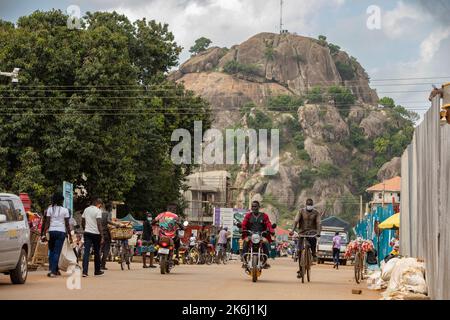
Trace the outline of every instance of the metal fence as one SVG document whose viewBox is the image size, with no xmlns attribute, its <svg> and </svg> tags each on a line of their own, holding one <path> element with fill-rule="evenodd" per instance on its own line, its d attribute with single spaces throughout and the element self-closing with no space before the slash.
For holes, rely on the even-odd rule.
<svg viewBox="0 0 450 320">
<path fill-rule="evenodd" d="M 450 125 L 440 125 L 439 120 L 440 98 L 435 96 L 431 108 L 425 115 L 423 122 L 416 128 L 412 142 L 402 156 L 401 173 L 402 178 L 401 189 L 400 232 L 400 249 L 402 255 L 424 259 L 426 267 L 426 276 L 429 290 L 429 294 L 432 299 L 450 299 L 450 163 Z"/>
<path fill-rule="evenodd" d="M 391 204 L 387 204 L 383 206 L 379 205 L 373 207 L 371 212 L 368 214 L 360 221 L 358 223 L 354 229 L 356 235 L 364 239 L 372 240 L 374 247 L 377 251 L 378 262 L 381 262 L 393 249 L 390 245 L 390 240 L 394 237 L 395 233 L 393 230 L 382 230 L 378 236 L 375 232 L 375 226 L 376 222 L 382 222 L 394 214 L 393 205 Z"/>
</svg>

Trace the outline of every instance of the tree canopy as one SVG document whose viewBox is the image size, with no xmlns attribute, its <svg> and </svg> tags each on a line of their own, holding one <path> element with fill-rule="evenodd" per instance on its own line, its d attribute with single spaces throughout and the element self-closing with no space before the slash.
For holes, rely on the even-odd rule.
<svg viewBox="0 0 450 320">
<path fill-rule="evenodd" d="M 21 68 L 18 85 L 12 86 L 7 79 L 0 79 L 0 189 L 17 193 L 26 191 L 31 196 L 36 210 L 42 210 L 48 203 L 51 193 L 61 188 L 63 180 L 73 182 L 75 186 L 86 192 L 77 198 L 75 209 L 82 208 L 91 197 L 101 197 L 105 200 L 122 200 L 133 210 L 163 210 L 168 201 L 179 201 L 184 176 L 190 172 L 191 165 L 175 166 L 170 160 L 170 150 L 174 143 L 170 141 L 172 130 L 182 127 L 192 132 L 194 120 L 202 121 L 205 131 L 210 125 L 208 104 L 182 86 L 166 80 L 165 73 L 177 64 L 178 55 L 181 51 L 167 25 L 143 19 L 131 23 L 125 15 L 101 12 L 87 13 L 80 30 L 69 30 L 66 24 L 68 16 L 57 10 L 45 12 L 38 11 L 18 19 L 17 26 L 0 20 L 0 70 Z"/>
<path fill-rule="evenodd" d="M 189 52 L 193 54 L 194 55 L 204 51 L 209 47 L 212 42 L 210 39 L 203 37 L 201 37 L 195 41 L 195 44 L 190 48 Z"/>
</svg>

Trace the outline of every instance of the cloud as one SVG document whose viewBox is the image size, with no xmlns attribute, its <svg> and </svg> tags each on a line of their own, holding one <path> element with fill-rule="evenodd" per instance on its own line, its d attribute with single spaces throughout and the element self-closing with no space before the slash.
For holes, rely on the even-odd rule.
<svg viewBox="0 0 450 320">
<path fill-rule="evenodd" d="M 399 1 L 394 9 L 385 13 L 382 18 L 382 28 L 385 34 L 389 37 L 394 39 L 413 33 L 415 28 L 422 22 L 429 18 L 418 6 L 414 5 L 406 5 L 403 1 Z"/>
<path fill-rule="evenodd" d="M 279 24 L 280 2 L 276 0 L 271 1 L 249 0 L 159 0 L 126 2 L 122 1 L 106 0 L 101 3 L 110 11 L 114 10 L 124 14 L 132 20 L 146 18 L 168 23 L 170 30 L 174 33 L 177 43 L 184 47 L 180 60 L 184 62 L 189 56 L 188 50 L 197 38 L 204 36 L 211 39 L 214 45 L 228 47 L 239 43 L 260 32 L 279 32 Z M 311 34 L 315 31 L 310 21 L 323 7 L 338 7 L 344 4 L 345 0 L 331 0 L 301 1 L 285 0 L 283 13 L 284 27 L 292 32 L 296 31 L 304 35 Z"/>
<path fill-rule="evenodd" d="M 438 51 L 440 50 L 441 42 L 447 39 L 450 35 L 450 27 L 445 28 L 441 27 L 434 31 L 424 40 L 422 42 L 420 46 L 420 53 L 421 61 L 426 63 L 430 62 Z"/>
<path fill-rule="evenodd" d="M 434 1 L 426 0 L 416 0 L 419 7 L 424 10 L 434 18 L 436 23 L 446 26 L 450 25 L 450 2 L 447 0 L 432 0 Z"/>
</svg>

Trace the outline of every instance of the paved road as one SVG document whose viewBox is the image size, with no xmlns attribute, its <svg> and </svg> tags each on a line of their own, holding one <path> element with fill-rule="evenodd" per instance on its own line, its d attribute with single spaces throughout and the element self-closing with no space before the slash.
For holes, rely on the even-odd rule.
<svg viewBox="0 0 450 320">
<path fill-rule="evenodd" d="M 368 290 L 365 282 L 357 286 L 352 277 L 352 267 L 342 267 L 338 270 L 333 269 L 331 264 L 313 266 L 312 282 L 303 284 L 296 277 L 296 265 L 291 258 L 282 258 L 271 261 L 272 268 L 264 271 L 257 283 L 252 283 L 250 277 L 245 274 L 237 261 L 232 261 L 227 265 L 184 265 L 176 266 L 169 275 L 161 275 L 158 269 L 143 269 L 141 264 L 133 263 L 130 270 L 121 271 L 117 263 L 111 263 L 107 265 L 110 269 L 101 277 L 95 277 L 81 278 L 81 290 L 69 290 L 66 286 L 66 277 L 48 278 L 45 271 L 30 272 L 25 285 L 11 285 L 8 276 L 0 275 L 0 300 L 9 299 L 161 299 L 192 299 L 196 300 L 207 299 L 317 299 L 378 299 L 382 296 L 376 291 Z M 358 295 L 352 294 L 352 289 L 362 289 L 362 294 Z M 93 267 L 91 262 L 91 272 Z"/>
</svg>

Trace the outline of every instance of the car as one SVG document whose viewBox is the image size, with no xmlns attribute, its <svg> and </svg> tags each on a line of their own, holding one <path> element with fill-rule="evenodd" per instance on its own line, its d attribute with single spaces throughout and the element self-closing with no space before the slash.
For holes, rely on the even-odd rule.
<svg viewBox="0 0 450 320">
<path fill-rule="evenodd" d="M 30 252 L 30 232 L 26 213 L 22 202 L 17 195 L 5 193 L 0 193 L 0 273 L 9 274 L 12 284 L 24 284 L 27 278 L 28 272 L 28 259 Z"/>
</svg>

